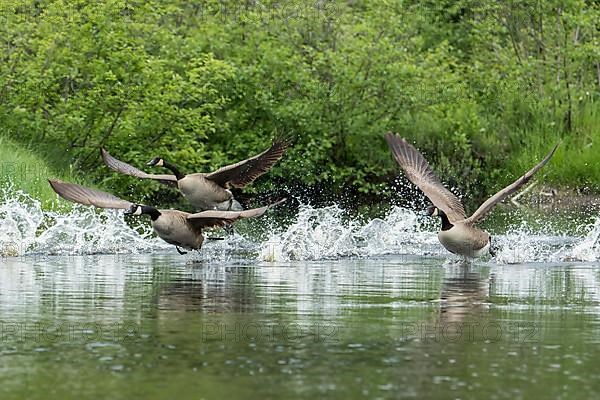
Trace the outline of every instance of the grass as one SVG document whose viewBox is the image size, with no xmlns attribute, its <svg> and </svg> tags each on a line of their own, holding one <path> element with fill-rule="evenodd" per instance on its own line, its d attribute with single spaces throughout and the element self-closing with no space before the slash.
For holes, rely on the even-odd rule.
<svg viewBox="0 0 600 400">
<path fill-rule="evenodd" d="M 23 191 L 41 202 L 44 208 L 51 208 L 56 198 L 56 195 L 48 183 L 48 178 L 56 178 L 66 180 L 72 180 L 71 174 L 63 171 L 57 171 L 49 166 L 48 162 L 38 154 L 30 149 L 21 145 L 6 137 L 0 136 L 0 186 L 12 184 L 15 189 Z"/>
<path fill-rule="evenodd" d="M 543 177 L 543 181 L 552 185 L 559 187 L 582 190 L 586 192 L 600 193 L 600 133 L 600 112 L 594 107 L 586 107 L 574 120 L 574 127 L 572 133 L 562 134 L 552 130 L 552 127 L 537 127 L 532 133 L 521 135 L 524 139 L 521 151 L 511 157 L 508 164 L 516 176 L 521 174 L 543 158 L 555 144 L 560 143 L 559 147 L 550 162 L 540 173 L 539 178 Z"/>
</svg>

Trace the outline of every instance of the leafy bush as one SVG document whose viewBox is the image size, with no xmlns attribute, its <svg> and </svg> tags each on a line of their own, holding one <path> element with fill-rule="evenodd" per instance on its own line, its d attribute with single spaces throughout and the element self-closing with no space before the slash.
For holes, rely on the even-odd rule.
<svg viewBox="0 0 600 400">
<path fill-rule="evenodd" d="M 402 1 L 345 2 L 265 1 L 260 2 L 156 0 L 145 1 L 5 0 L 0 15 L 0 99 L 0 127 L 14 139 L 38 148 L 61 166 L 68 165 L 119 194 L 160 201 L 170 191 L 153 182 L 139 182 L 111 172 L 101 165 L 98 146 L 106 146 L 113 155 L 139 166 L 158 154 L 191 171 L 210 170 L 264 150 L 274 134 L 295 134 L 296 145 L 277 167 L 250 190 L 309 190 L 310 196 L 353 195 L 369 202 L 391 196 L 398 171 L 381 136 L 390 129 L 415 141 L 449 184 L 478 197 L 510 181 L 545 154 L 558 139 L 564 140 L 561 157 L 570 163 L 554 163 L 544 171 L 555 184 L 600 186 L 600 176 L 586 167 L 598 161 L 599 116 L 595 106 L 600 92 L 600 49 L 597 28 L 600 12 L 597 3 L 580 1 L 548 2 Z"/>
</svg>

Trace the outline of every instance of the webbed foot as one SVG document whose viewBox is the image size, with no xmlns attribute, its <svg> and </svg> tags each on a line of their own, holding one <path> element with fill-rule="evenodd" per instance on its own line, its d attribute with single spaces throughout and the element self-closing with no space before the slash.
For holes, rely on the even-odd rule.
<svg viewBox="0 0 600 400">
<path fill-rule="evenodd" d="M 181 249 L 177 246 L 176 245 L 176 249 L 180 255 L 184 255 L 188 253 L 189 252 L 185 251 L 179 250 Z"/>
</svg>

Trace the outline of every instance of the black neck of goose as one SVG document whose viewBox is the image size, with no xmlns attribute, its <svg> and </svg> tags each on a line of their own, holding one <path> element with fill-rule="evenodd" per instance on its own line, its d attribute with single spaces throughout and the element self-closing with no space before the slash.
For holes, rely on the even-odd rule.
<svg viewBox="0 0 600 400">
<path fill-rule="evenodd" d="M 440 219 L 441 217 L 442 225 L 442 231 L 445 231 L 451 229 L 453 226 L 454 225 L 450 223 L 448 218 L 446 214 L 442 210 L 438 210 Z"/>
<path fill-rule="evenodd" d="M 174 165 L 169 162 L 163 160 L 163 166 L 173 172 L 173 173 L 178 181 L 179 180 L 185 177 L 185 174 L 182 174 L 180 170 Z"/>
<path fill-rule="evenodd" d="M 146 205 L 142 206 L 141 205 L 142 214 L 145 214 L 150 216 L 152 221 L 155 221 L 161 214 L 155 207 L 149 206 L 144 206 Z"/>
</svg>

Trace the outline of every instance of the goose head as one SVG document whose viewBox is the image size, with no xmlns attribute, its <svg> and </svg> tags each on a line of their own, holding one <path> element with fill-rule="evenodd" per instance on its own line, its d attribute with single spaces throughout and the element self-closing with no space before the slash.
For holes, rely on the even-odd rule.
<svg viewBox="0 0 600 400">
<path fill-rule="evenodd" d="M 144 215 L 149 215 L 152 221 L 156 221 L 161 215 L 160 211 L 154 207 L 145 205 L 133 204 L 124 212 L 126 216 L 127 215 L 137 215 L 135 216 Z"/>
<path fill-rule="evenodd" d="M 442 210 L 435 206 L 431 205 L 427 209 L 423 211 L 423 215 L 433 217 L 439 217 L 442 223 L 442 229 L 443 231 L 451 229 L 454 225 L 450 222 L 446 213 Z"/>
<path fill-rule="evenodd" d="M 422 215 L 432 217 L 437 217 L 443 215 L 441 214 L 445 214 L 444 212 L 433 205 L 431 205 L 424 210 L 423 209 Z"/>
<path fill-rule="evenodd" d="M 142 215 L 143 211 L 142 206 L 137 204 L 133 204 L 123 213 L 126 215 Z"/>
<path fill-rule="evenodd" d="M 164 166 L 164 160 L 160 157 L 155 157 L 146 164 L 149 166 L 157 166 L 161 167 Z"/>
</svg>

